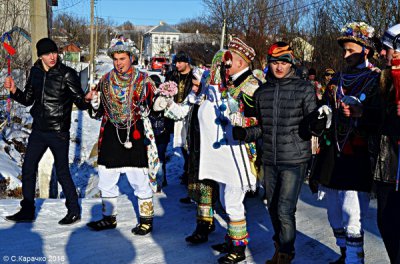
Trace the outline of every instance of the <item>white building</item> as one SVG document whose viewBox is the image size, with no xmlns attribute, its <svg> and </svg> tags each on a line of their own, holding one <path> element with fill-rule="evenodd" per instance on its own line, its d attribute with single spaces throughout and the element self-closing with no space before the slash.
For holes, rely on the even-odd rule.
<svg viewBox="0 0 400 264">
<path fill-rule="evenodd" d="M 171 53 L 172 46 L 174 42 L 180 42 L 180 37 L 182 33 L 176 29 L 161 21 L 159 25 L 154 27 L 150 30 L 144 34 L 144 48 L 143 52 L 144 58 L 149 59 L 155 56 L 161 56 L 170 57 Z"/>
</svg>

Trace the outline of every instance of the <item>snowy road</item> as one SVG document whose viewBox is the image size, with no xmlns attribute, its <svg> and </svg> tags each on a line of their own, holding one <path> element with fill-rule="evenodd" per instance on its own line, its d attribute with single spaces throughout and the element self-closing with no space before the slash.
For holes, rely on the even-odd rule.
<svg viewBox="0 0 400 264">
<path fill-rule="evenodd" d="M 99 218 L 101 214 L 100 199 L 82 199 L 82 222 L 67 228 L 56 224 L 66 213 L 63 200 L 38 200 L 36 223 L 13 224 L 2 219 L 7 215 L 16 211 L 19 200 L 0 200 L 0 262 L 27 263 L 27 257 L 42 257 L 35 263 L 42 263 L 45 256 L 48 263 L 167 263 L 173 264 L 202 263 L 215 263 L 218 256 L 209 246 L 221 242 L 225 234 L 226 223 L 219 213 L 217 217 L 217 230 L 210 235 L 208 243 L 196 246 L 187 245 L 184 238 L 194 230 L 195 220 L 195 205 L 181 205 L 178 200 L 185 196 L 185 189 L 177 177 L 170 179 L 164 193 L 155 196 L 155 229 L 150 236 L 143 237 L 133 236 L 130 231 L 137 223 L 135 210 L 132 205 L 133 195 L 124 176 L 120 182 L 121 192 L 125 194 L 118 201 L 119 212 L 117 229 L 98 232 L 90 231 L 85 225 L 88 221 Z M 296 257 L 294 263 L 326 263 L 338 257 L 334 239 L 328 224 L 323 201 L 317 201 L 311 195 L 307 185 L 304 184 L 298 205 L 297 224 Z M 264 263 L 273 254 L 272 227 L 267 210 L 260 198 L 246 199 L 247 218 L 251 239 L 247 252 L 248 257 L 244 263 Z M 366 222 L 365 243 L 366 263 L 389 264 L 376 224 L 376 199 L 371 204 Z M 178 156 L 173 156 L 168 171 L 178 173 L 181 169 L 174 160 Z M 12 255 L 16 261 L 12 262 Z"/>
</svg>

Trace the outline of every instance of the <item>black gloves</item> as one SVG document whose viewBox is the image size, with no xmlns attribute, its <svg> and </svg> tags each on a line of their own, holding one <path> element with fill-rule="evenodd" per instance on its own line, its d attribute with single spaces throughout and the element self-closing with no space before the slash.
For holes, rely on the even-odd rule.
<svg viewBox="0 0 400 264">
<path fill-rule="evenodd" d="M 246 139 L 247 133 L 246 129 L 241 127 L 234 126 L 232 130 L 232 134 L 234 139 L 237 140 L 244 141 Z"/>
</svg>

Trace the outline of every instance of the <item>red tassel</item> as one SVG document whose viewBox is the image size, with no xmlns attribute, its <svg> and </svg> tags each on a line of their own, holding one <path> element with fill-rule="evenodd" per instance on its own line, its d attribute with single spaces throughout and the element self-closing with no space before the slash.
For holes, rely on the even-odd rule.
<svg viewBox="0 0 400 264">
<path fill-rule="evenodd" d="M 16 53 L 16 51 L 12 46 L 5 42 L 3 42 L 3 46 L 8 53 L 9 54 L 12 56 Z"/>
<path fill-rule="evenodd" d="M 400 59 L 398 58 L 394 59 L 393 58 L 391 62 L 392 64 L 392 68 L 391 73 L 394 87 L 396 90 L 396 102 L 400 101 Z"/>
<path fill-rule="evenodd" d="M 133 138 L 136 140 L 140 139 L 141 137 L 140 133 L 135 127 L 135 130 L 133 132 Z"/>
</svg>

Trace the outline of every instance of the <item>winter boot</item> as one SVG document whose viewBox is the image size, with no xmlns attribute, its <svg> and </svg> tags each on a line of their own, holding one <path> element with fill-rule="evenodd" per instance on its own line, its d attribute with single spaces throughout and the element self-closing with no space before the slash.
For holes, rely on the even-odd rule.
<svg viewBox="0 0 400 264">
<path fill-rule="evenodd" d="M 8 221 L 17 222 L 15 223 L 28 222 L 34 222 L 35 218 L 35 209 L 31 210 L 26 210 L 28 209 L 21 208 L 20 211 L 13 215 L 6 216 L 5 219 Z"/>
<path fill-rule="evenodd" d="M 275 241 L 274 240 L 275 251 L 273 256 L 272 259 L 266 261 L 266 264 L 277 264 L 278 262 L 279 246 L 277 242 Z"/>
<path fill-rule="evenodd" d="M 241 261 L 245 260 L 246 256 L 245 257 L 245 252 L 246 246 L 232 246 L 225 256 L 222 257 L 218 259 L 218 263 L 221 264 L 232 264 L 237 263 Z"/>
<path fill-rule="evenodd" d="M 185 238 L 186 241 L 193 244 L 197 244 L 204 243 L 208 241 L 208 235 L 210 232 L 210 227 L 212 224 L 206 221 L 198 221 L 196 228 L 196 229 L 193 233 L 193 234 Z"/>
<path fill-rule="evenodd" d="M 153 228 L 153 217 L 140 217 L 140 220 L 136 227 L 133 228 L 131 232 L 136 235 L 140 235 L 143 236 L 151 232 Z"/>
<path fill-rule="evenodd" d="M 103 218 L 100 220 L 87 223 L 87 226 L 96 231 L 99 231 L 109 229 L 113 229 L 117 227 L 116 215 L 106 216 L 103 215 Z"/>
<path fill-rule="evenodd" d="M 278 259 L 276 263 L 279 264 L 290 264 L 293 259 L 294 259 L 294 255 L 293 254 L 283 253 L 279 252 L 281 253 L 278 253 Z"/>
<path fill-rule="evenodd" d="M 58 222 L 61 225 L 71 225 L 80 222 L 81 218 L 80 213 L 68 213 L 65 217 Z"/>
<path fill-rule="evenodd" d="M 346 247 L 340 247 L 341 255 L 336 261 L 330 262 L 330 264 L 345 264 L 346 252 Z"/>
<path fill-rule="evenodd" d="M 230 251 L 231 247 L 233 247 L 232 243 L 224 242 L 225 243 L 216 244 L 211 246 L 213 249 L 221 253 L 228 253 Z"/>
</svg>

